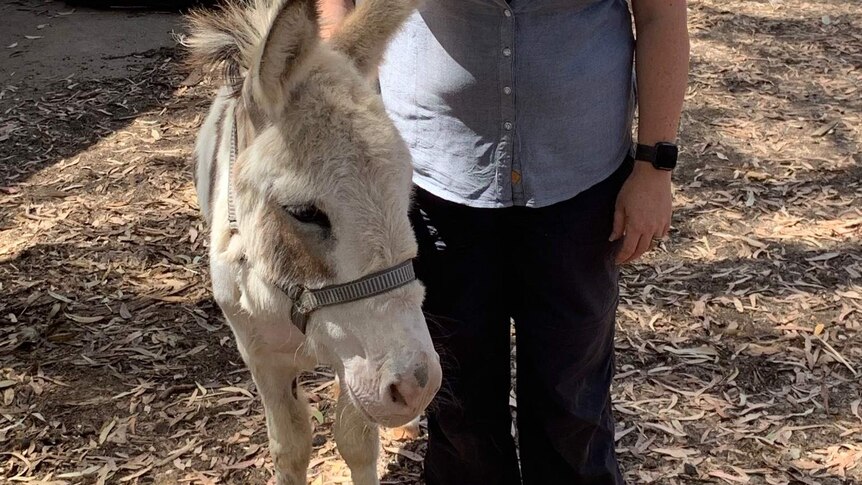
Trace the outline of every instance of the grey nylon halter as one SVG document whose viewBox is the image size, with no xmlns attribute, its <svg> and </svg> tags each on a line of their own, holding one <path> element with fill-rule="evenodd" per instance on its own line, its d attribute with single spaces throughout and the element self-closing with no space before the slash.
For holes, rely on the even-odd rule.
<svg viewBox="0 0 862 485">
<path fill-rule="evenodd" d="M 412 259 L 408 260 L 391 267 L 342 284 L 330 285 L 315 289 L 311 289 L 302 284 L 295 283 L 285 287 L 278 284 L 279 289 L 286 294 L 291 301 L 291 318 L 294 325 L 305 335 L 310 314 L 319 308 L 353 302 L 380 295 L 406 285 L 416 280 Z M 237 152 L 237 124 L 234 116 L 231 136 L 228 181 L 228 213 L 229 227 L 232 233 L 238 233 L 238 226 L 235 209 L 233 183 L 233 173 Z"/>
</svg>

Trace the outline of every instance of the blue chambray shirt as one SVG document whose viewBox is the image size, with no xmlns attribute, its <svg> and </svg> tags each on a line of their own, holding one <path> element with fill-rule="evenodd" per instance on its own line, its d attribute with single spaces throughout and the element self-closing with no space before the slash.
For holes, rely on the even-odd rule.
<svg viewBox="0 0 862 485">
<path fill-rule="evenodd" d="M 545 206 L 566 200 L 606 178 L 618 168 L 632 147 L 631 127 L 634 99 L 632 68 L 634 45 L 630 12 L 624 0 L 488 0 L 429 0 L 411 17 L 389 47 L 379 73 L 381 92 L 387 109 L 410 148 L 414 162 L 414 183 L 441 198 L 474 207 Z"/>
</svg>

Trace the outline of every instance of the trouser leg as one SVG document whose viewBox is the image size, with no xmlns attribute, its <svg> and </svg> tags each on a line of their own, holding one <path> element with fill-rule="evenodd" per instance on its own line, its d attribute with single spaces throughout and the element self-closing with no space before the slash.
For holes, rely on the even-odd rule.
<svg viewBox="0 0 862 485">
<path fill-rule="evenodd" d="M 505 295 L 504 272 L 500 264 L 503 253 L 498 234 L 501 213 L 493 209 L 477 209 L 449 203 L 419 189 L 410 218 L 419 242 L 419 256 L 416 263 L 417 275 L 426 287 L 425 310 L 430 332 L 440 355 L 444 378 L 441 390 L 428 412 L 429 438 L 425 461 L 426 484 L 431 485 L 516 485 L 520 483 L 514 443 L 511 434 L 511 417 L 508 401 L 510 389 L 510 327 Z"/>
<path fill-rule="evenodd" d="M 613 342 L 618 290 L 618 270 L 613 261 L 615 246 L 608 242 L 616 196 L 630 168 L 630 162 L 607 180 L 567 201 L 545 208 L 521 211 L 515 225 L 519 246 L 515 319 L 517 340 L 517 416 L 522 473 L 525 485 L 618 485 L 623 483 L 614 451 L 614 427 L 611 411 L 610 387 L 614 371 Z"/>
</svg>

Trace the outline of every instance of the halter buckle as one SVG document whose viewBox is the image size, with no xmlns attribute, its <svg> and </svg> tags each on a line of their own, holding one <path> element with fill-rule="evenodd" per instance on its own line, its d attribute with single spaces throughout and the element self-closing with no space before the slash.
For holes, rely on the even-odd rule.
<svg viewBox="0 0 862 485">
<path fill-rule="evenodd" d="M 287 295 L 292 301 L 292 303 L 295 312 L 305 315 L 309 314 L 312 310 L 308 304 L 304 296 L 308 290 L 308 288 L 301 284 L 293 284 L 288 288 Z"/>
</svg>

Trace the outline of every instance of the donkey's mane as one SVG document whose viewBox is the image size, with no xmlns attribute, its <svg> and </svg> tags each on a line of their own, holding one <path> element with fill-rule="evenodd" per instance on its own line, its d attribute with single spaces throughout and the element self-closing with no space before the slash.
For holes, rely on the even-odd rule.
<svg viewBox="0 0 862 485">
<path fill-rule="evenodd" d="M 222 68 L 224 81 L 231 88 L 234 95 L 239 93 L 242 83 L 242 76 L 252 65 L 259 45 L 264 41 L 274 18 L 286 0 L 228 0 L 221 3 L 220 8 L 215 10 L 195 9 L 187 17 L 189 35 L 181 41 L 188 50 L 186 62 L 190 68 L 205 71 Z"/>
</svg>

